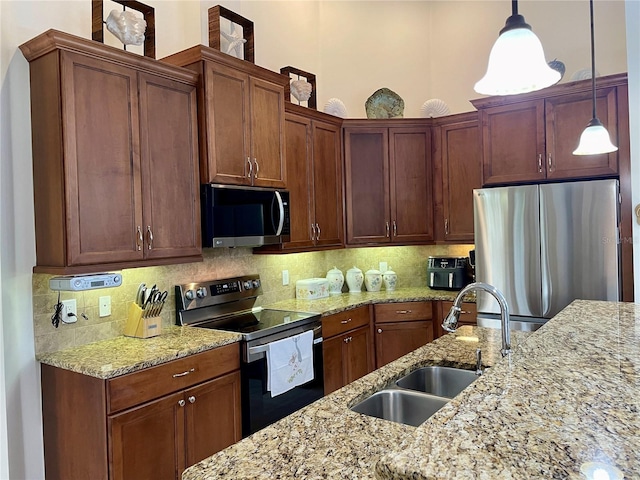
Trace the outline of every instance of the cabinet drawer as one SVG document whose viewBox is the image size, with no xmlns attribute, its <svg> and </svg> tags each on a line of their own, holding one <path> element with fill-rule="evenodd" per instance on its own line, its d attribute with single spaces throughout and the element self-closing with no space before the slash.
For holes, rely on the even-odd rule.
<svg viewBox="0 0 640 480">
<path fill-rule="evenodd" d="M 459 319 L 459 323 L 471 323 L 475 324 L 477 315 L 477 307 L 476 303 L 470 302 L 463 302 L 461 306 L 462 310 Z M 454 302 L 446 301 L 442 301 L 442 314 L 444 319 L 449 312 Z"/>
<path fill-rule="evenodd" d="M 323 337 L 329 338 L 334 336 L 362 326 L 369 325 L 370 320 L 369 307 L 367 306 L 364 306 L 331 315 L 322 318 L 322 327 Z"/>
<path fill-rule="evenodd" d="M 240 351 L 238 343 L 234 343 L 139 371 L 108 380 L 107 385 L 108 411 L 112 413 L 194 385 L 240 368 Z"/>
<path fill-rule="evenodd" d="M 428 320 L 432 318 L 432 302 L 401 302 L 399 303 L 394 303 L 378 304 L 374 306 L 375 318 L 376 323 L 394 322 L 424 320 Z"/>
</svg>

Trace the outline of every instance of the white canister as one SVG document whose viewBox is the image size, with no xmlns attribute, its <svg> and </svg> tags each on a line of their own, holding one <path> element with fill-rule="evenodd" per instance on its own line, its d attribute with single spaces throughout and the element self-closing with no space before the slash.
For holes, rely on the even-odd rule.
<svg viewBox="0 0 640 480">
<path fill-rule="evenodd" d="M 364 278 L 362 271 L 355 266 L 347 271 L 346 278 L 347 285 L 350 293 L 357 293 L 361 292 L 361 290 Z"/>
<path fill-rule="evenodd" d="M 344 276 L 342 272 L 334 266 L 335 267 L 327 272 L 326 278 L 329 283 L 329 294 L 342 294 L 342 288 L 344 284 Z"/>
<path fill-rule="evenodd" d="M 395 272 L 390 269 L 383 274 L 383 279 L 386 291 L 391 291 L 395 290 L 397 283 L 397 276 L 396 272 Z"/>
<path fill-rule="evenodd" d="M 382 284 L 382 275 L 380 271 L 375 269 L 370 269 L 365 274 L 365 285 L 368 291 L 372 292 L 376 292 L 380 291 Z"/>
</svg>

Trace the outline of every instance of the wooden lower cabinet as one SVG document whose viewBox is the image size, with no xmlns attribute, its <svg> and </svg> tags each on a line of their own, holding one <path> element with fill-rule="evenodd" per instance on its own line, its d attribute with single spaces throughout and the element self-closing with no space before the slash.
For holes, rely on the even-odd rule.
<svg viewBox="0 0 640 480">
<path fill-rule="evenodd" d="M 472 326 L 477 326 L 477 305 L 473 302 L 463 302 L 461 307 L 462 309 L 459 319 L 458 327 L 467 325 Z M 449 312 L 453 304 L 453 301 L 438 301 L 436 309 L 435 336 L 438 338 L 446 333 L 442 327 L 442 322 Z"/>
<path fill-rule="evenodd" d="M 434 339 L 434 331 L 432 317 L 432 302 L 403 302 L 399 303 L 378 304 L 374 306 L 375 320 L 376 369 L 428 343 Z"/>
<path fill-rule="evenodd" d="M 118 480 L 139 479 L 180 479 L 184 469 L 241 439 L 239 345 L 232 344 L 112 379 L 104 380 L 42 364 L 43 417 L 45 452 L 45 471 L 47 479 L 85 478 Z"/>
<path fill-rule="evenodd" d="M 367 306 L 328 316 L 323 318 L 323 335 L 328 336 L 324 338 L 323 349 L 324 387 L 326 395 L 363 376 L 374 370 L 374 353 L 371 332 L 369 307 Z"/>
</svg>

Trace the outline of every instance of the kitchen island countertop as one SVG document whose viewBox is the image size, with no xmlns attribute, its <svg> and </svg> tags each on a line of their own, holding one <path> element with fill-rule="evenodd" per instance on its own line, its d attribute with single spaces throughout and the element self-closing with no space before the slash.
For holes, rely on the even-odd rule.
<svg viewBox="0 0 640 480">
<path fill-rule="evenodd" d="M 612 472 L 620 471 L 626 479 L 640 476 L 640 436 L 640 376 L 640 305 L 577 300 L 535 333 L 513 332 L 514 351 L 510 358 L 500 359 L 500 330 L 472 327 L 463 327 L 377 370 L 186 470 L 182 480 L 223 478 L 282 479 L 358 478 L 399 479 L 437 479 L 484 478 L 489 479 L 554 478 L 585 479 L 580 470 L 599 466 Z M 482 348 L 485 364 L 494 364 L 486 373 L 419 427 L 415 428 L 355 413 L 348 408 L 413 369 L 430 364 L 447 364 L 471 368 L 476 347 Z"/>
</svg>

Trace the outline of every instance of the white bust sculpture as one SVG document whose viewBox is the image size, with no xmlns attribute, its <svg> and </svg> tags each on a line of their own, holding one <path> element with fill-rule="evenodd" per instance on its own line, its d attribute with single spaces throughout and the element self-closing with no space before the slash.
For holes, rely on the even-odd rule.
<svg viewBox="0 0 640 480">
<path fill-rule="evenodd" d="M 146 21 L 142 18 L 129 11 L 122 11 L 112 10 L 105 22 L 107 29 L 121 41 L 124 45 L 143 45 L 145 37 Z"/>
</svg>

